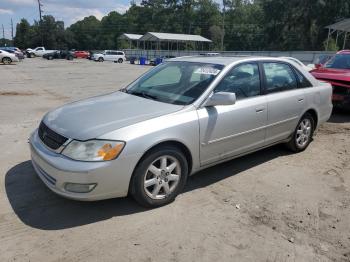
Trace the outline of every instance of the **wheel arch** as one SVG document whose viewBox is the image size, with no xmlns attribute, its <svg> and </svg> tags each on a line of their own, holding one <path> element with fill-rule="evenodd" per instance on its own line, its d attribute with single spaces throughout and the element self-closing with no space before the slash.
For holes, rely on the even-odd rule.
<svg viewBox="0 0 350 262">
<path fill-rule="evenodd" d="M 150 152 L 160 147 L 165 146 L 172 146 L 177 148 L 185 155 L 188 165 L 188 170 L 190 174 L 191 172 L 193 163 L 193 159 L 191 151 L 189 149 L 184 143 L 177 140 L 171 139 L 172 140 L 167 140 L 159 142 L 153 145 L 145 151 L 140 159 L 137 164 L 138 165 L 141 160 Z"/>
<path fill-rule="evenodd" d="M 317 110 L 313 109 L 315 108 L 311 108 L 306 111 L 305 112 L 303 115 L 303 116 L 307 113 L 309 113 L 313 118 L 315 127 L 314 125 L 315 130 L 316 129 L 318 125 L 318 121 L 319 121 Z"/>
<path fill-rule="evenodd" d="M 191 174 L 192 169 L 193 165 L 193 157 L 191 152 L 187 146 L 183 143 L 177 140 L 170 139 L 172 140 L 167 140 L 159 142 L 153 145 L 146 150 L 138 161 L 134 168 L 134 170 L 130 179 L 128 192 L 130 193 L 132 183 L 134 175 L 134 172 L 136 168 L 145 157 L 148 154 L 154 150 L 161 147 L 166 146 L 172 146 L 180 150 L 184 155 L 187 161 L 188 165 L 188 174 Z"/>
<path fill-rule="evenodd" d="M 5 59 L 10 59 L 12 62 L 12 58 L 7 56 L 5 56 L 0 60 L 3 61 Z"/>
</svg>

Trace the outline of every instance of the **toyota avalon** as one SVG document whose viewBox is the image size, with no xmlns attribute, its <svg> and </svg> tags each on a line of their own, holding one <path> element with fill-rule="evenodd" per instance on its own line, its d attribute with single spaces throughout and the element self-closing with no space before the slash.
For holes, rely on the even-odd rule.
<svg viewBox="0 0 350 262">
<path fill-rule="evenodd" d="M 151 70 L 126 87 L 116 92 L 71 103 L 53 110 L 44 116 L 37 130 L 33 132 L 29 140 L 31 149 L 32 162 L 37 174 L 50 189 L 61 196 L 77 200 L 98 200 L 126 196 L 130 194 L 140 204 L 149 207 L 157 207 L 171 202 L 183 190 L 188 176 L 210 166 L 283 142 L 294 152 L 301 152 L 307 148 L 317 127 L 329 118 L 332 110 L 331 96 L 332 92 L 330 84 L 318 81 L 295 62 L 281 58 L 247 57 L 201 57 L 173 58 Z"/>
</svg>

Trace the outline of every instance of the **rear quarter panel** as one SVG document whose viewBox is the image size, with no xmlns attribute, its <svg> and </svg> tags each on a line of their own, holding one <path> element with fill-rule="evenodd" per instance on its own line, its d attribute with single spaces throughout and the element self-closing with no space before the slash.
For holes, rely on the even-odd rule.
<svg viewBox="0 0 350 262">
<path fill-rule="evenodd" d="M 324 82 L 318 81 L 317 81 L 315 85 L 313 87 L 304 89 L 306 101 L 306 110 L 312 109 L 316 111 L 317 112 L 318 120 L 318 125 L 317 127 L 321 124 L 325 122 L 329 119 L 332 112 L 333 105 L 332 104 L 332 86 L 329 84 Z"/>
</svg>

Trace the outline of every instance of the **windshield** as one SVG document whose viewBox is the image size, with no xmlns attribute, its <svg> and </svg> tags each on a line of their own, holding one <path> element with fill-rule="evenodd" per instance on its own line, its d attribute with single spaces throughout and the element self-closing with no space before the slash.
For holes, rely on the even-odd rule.
<svg viewBox="0 0 350 262">
<path fill-rule="evenodd" d="M 188 62 L 167 62 L 158 66 L 140 78 L 126 89 L 124 91 L 128 93 L 150 99 L 156 100 L 162 102 L 180 105 L 187 105 L 193 103 L 208 87 L 220 72 L 224 66 L 222 65 L 202 63 Z"/>
<path fill-rule="evenodd" d="M 350 69 L 350 54 L 337 54 L 328 61 L 325 65 L 326 68 L 345 69 Z"/>
</svg>

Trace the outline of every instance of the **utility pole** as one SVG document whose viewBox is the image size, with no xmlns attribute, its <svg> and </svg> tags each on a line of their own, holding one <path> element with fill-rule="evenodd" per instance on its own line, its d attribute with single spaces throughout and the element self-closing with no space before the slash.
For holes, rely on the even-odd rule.
<svg viewBox="0 0 350 262">
<path fill-rule="evenodd" d="M 225 6 L 226 4 L 226 0 L 223 0 L 223 11 L 222 22 L 221 43 L 221 51 L 224 51 L 224 44 L 225 28 L 225 14 L 226 10 Z"/>
<path fill-rule="evenodd" d="M 13 24 L 13 20 L 11 17 L 11 32 L 12 42 L 14 39 L 14 31 Z"/>
<path fill-rule="evenodd" d="M 40 23 L 42 20 L 42 9 L 41 9 L 43 5 L 42 6 L 41 0 L 37 0 L 38 4 L 39 11 Z"/>
<path fill-rule="evenodd" d="M 2 23 L 2 35 L 3 35 L 2 40 L 4 47 L 5 45 L 5 35 L 4 26 Z"/>
<path fill-rule="evenodd" d="M 43 4 L 42 6 L 41 0 L 37 0 L 38 4 L 39 14 L 40 19 L 39 24 L 39 26 L 41 34 L 41 38 L 42 46 L 44 46 L 43 34 L 42 25 L 42 8 Z"/>
</svg>

